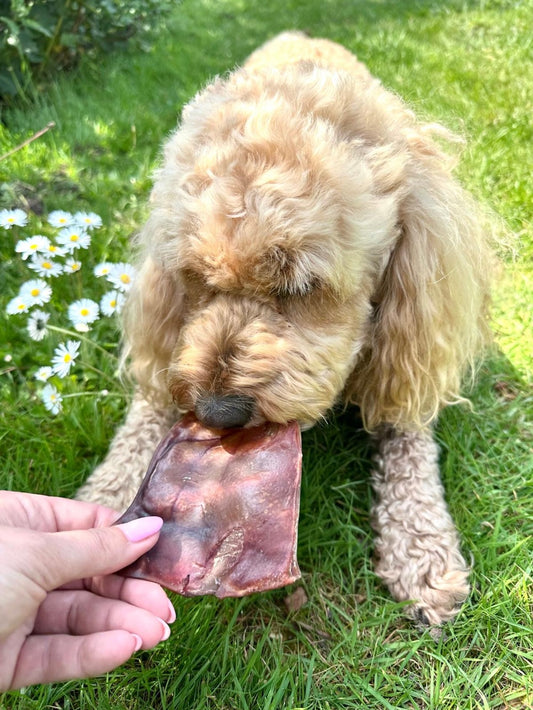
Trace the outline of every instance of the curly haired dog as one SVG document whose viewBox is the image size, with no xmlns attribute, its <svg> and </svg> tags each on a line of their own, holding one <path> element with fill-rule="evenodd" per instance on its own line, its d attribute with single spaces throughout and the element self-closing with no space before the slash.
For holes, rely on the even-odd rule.
<svg viewBox="0 0 533 710">
<path fill-rule="evenodd" d="M 80 491 L 78 496 L 123 508 L 132 500 L 156 444 L 180 411 L 193 410 L 207 426 L 224 427 L 297 420 L 303 428 L 313 425 L 339 400 L 359 405 L 365 426 L 378 438 L 377 468 L 372 477 L 377 498 L 373 515 L 378 559 L 376 570 L 396 599 L 411 601 L 410 614 L 426 623 L 437 624 L 453 617 L 468 593 L 468 572 L 444 498 L 431 426 L 442 406 L 458 401 L 462 375 L 472 364 L 485 339 L 490 257 L 476 206 L 451 176 L 450 160 L 431 137 L 448 135 L 440 126 L 422 125 L 397 97 L 386 90 L 350 52 L 332 42 L 291 32 L 282 34 L 253 53 L 242 68 L 212 82 L 185 107 L 180 128 L 168 140 L 152 194 L 151 214 L 140 236 L 140 272 L 125 311 L 126 353 L 139 388 L 124 424 L 115 437 L 107 458 Z"/>
</svg>

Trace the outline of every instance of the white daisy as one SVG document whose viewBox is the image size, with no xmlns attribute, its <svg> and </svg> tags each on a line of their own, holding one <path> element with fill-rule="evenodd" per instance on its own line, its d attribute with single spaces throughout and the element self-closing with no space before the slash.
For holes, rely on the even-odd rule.
<svg viewBox="0 0 533 710">
<path fill-rule="evenodd" d="M 51 315 L 41 310 L 34 310 L 28 319 L 27 326 L 28 333 L 33 340 L 38 341 L 43 340 L 48 332 L 47 323 Z"/>
<path fill-rule="evenodd" d="M 133 282 L 136 273 L 135 269 L 132 265 L 125 263 L 118 263 L 113 265 L 112 269 L 106 279 L 116 288 L 121 291 L 125 292 L 129 290 Z"/>
<path fill-rule="evenodd" d="M 51 257 L 63 257 L 66 253 L 66 249 L 53 243 L 48 239 L 46 239 L 46 243 L 40 250 L 39 248 L 40 253 L 47 255 Z"/>
<path fill-rule="evenodd" d="M 42 279 L 33 279 L 22 284 L 19 293 L 20 296 L 29 301 L 30 306 L 37 305 L 43 305 L 51 300 L 52 290 L 48 283 Z"/>
<path fill-rule="evenodd" d="M 84 212 L 77 212 L 74 216 L 74 222 L 79 225 L 87 229 L 98 228 L 102 226 L 102 221 L 101 217 L 93 212 L 88 213 Z"/>
<path fill-rule="evenodd" d="M 74 225 L 74 226 L 62 229 L 57 236 L 57 242 L 69 252 L 72 252 L 74 249 L 79 248 L 87 249 L 90 245 L 91 241 L 91 237 L 85 230 Z"/>
<path fill-rule="evenodd" d="M 56 388 L 52 385 L 48 384 L 43 389 L 40 394 L 42 400 L 46 409 L 55 415 L 59 413 L 62 409 L 62 397 Z"/>
<path fill-rule="evenodd" d="M 95 301 L 86 298 L 82 298 L 69 305 L 68 310 L 68 318 L 73 323 L 75 328 L 80 332 L 86 332 L 89 327 L 83 329 L 77 326 L 87 326 L 99 318 L 99 306 Z"/>
<path fill-rule="evenodd" d="M 100 311 L 106 316 L 111 316 L 115 313 L 119 313 L 122 309 L 125 299 L 124 294 L 116 290 L 105 293 L 101 299 L 100 304 Z"/>
<path fill-rule="evenodd" d="M 59 210 L 55 210 L 49 214 L 48 223 L 52 226 L 58 228 L 62 228 L 67 227 L 72 225 L 74 221 L 74 217 L 71 213 Z"/>
<path fill-rule="evenodd" d="M 65 273 L 74 273 L 80 270 L 82 265 L 79 260 L 72 258 L 68 258 L 65 262 L 63 269 Z"/>
<path fill-rule="evenodd" d="M 0 226 L 9 229 L 14 226 L 24 226 L 27 224 L 28 218 L 26 214 L 22 209 L 18 209 L 10 210 L 5 209 L 0 211 Z"/>
<path fill-rule="evenodd" d="M 45 382 L 52 376 L 53 372 L 52 367 L 48 366 L 40 367 L 34 375 L 34 378 L 39 381 Z"/>
<path fill-rule="evenodd" d="M 43 255 L 34 255 L 28 265 L 28 267 L 42 276 L 53 276 L 51 277 L 59 276 L 63 271 L 62 266 L 52 260 L 49 256 Z"/>
<path fill-rule="evenodd" d="M 41 251 L 46 248 L 49 241 L 44 235 L 34 235 L 33 237 L 18 241 L 15 247 L 15 251 L 21 254 L 22 259 L 25 260 L 29 257 Z"/>
<path fill-rule="evenodd" d="M 108 276 L 114 266 L 114 264 L 110 262 L 104 262 L 97 264 L 94 268 L 93 272 L 96 277 Z"/>
<path fill-rule="evenodd" d="M 27 312 L 32 304 L 29 299 L 21 295 L 19 295 L 9 301 L 6 307 L 6 312 L 10 315 Z"/>
<path fill-rule="evenodd" d="M 52 366 L 53 372 L 62 378 L 67 376 L 77 356 L 80 345 L 79 341 L 68 340 L 66 344 L 62 343 L 55 348 L 52 360 Z"/>
</svg>

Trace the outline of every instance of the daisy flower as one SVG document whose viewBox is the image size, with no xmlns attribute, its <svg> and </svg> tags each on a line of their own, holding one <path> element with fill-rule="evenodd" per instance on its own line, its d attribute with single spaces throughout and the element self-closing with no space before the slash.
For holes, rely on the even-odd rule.
<svg viewBox="0 0 533 710">
<path fill-rule="evenodd" d="M 26 213 L 22 209 L 18 209 L 10 210 L 5 209 L 0 211 L 0 226 L 9 229 L 13 226 L 26 226 L 28 219 Z"/>
<path fill-rule="evenodd" d="M 71 253 L 74 249 L 79 248 L 87 249 L 90 245 L 91 239 L 90 235 L 82 228 L 77 228 L 76 225 L 66 228 L 61 230 L 56 238 L 59 244 Z"/>
<path fill-rule="evenodd" d="M 43 255 L 34 255 L 28 265 L 28 267 L 42 276 L 53 276 L 51 277 L 59 276 L 63 270 L 61 265 L 53 261 L 50 257 Z"/>
<path fill-rule="evenodd" d="M 93 272 L 96 277 L 108 276 L 114 266 L 114 264 L 110 262 L 104 262 L 97 264 L 94 268 Z"/>
<path fill-rule="evenodd" d="M 118 263 L 113 265 L 112 269 L 106 279 L 116 288 L 121 291 L 125 292 L 129 290 L 135 276 L 135 269 L 132 265 L 125 263 Z"/>
<path fill-rule="evenodd" d="M 69 305 L 68 312 L 68 318 L 73 324 L 76 330 L 80 332 L 86 332 L 89 325 L 99 318 L 99 306 L 95 301 L 86 298 L 82 298 Z"/>
<path fill-rule="evenodd" d="M 42 400 L 46 409 L 55 415 L 59 413 L 62 409 L 62 399 L 61 395 L 56 388 L 52 385 L 48 384 L 43 389 L 40 394 Z"/>
<path fill-rule="evenodd" d="M 72 258 L 68 258 L 65 262 L 63 269 L 64 273 L 74 273 L 80 270 L 82 265 L 79 260 Z"/>
<path fill-rule="evenodd" d="M 57 245 L 53 243 L 48 239 L 45 238 L 46 242 L 41 249 L 39 249 L 40 253 L 53 257 L 63 257 L 66 253 L 66 249 Z"/>
<path fill-rule="evenodd" d="M 124 294 L 116 290 L 105 293 L 101 299 L 100 304 L 100 311 L 106 316 L 111 316 L 115 313 L 120 313 L 125 300 Z"/>
<path fill-rule="evenodd" d="M 85 229 L 89 229 L 98 228 L 102 226 L 102 220 L 100 216 L 93 212 L 88 213 L 84 212 L 77 212 L 74 216 L 74 221 L 76 224 L 81 226 Z"/>
<path fill-rule="evenodd" d="M 41 251 L 46 248 L 49 241 L 44 235 L 34 235 L 33 237 L 18 241 L 15 247 L 15 251 L 21 254 L 22 259 L 25 260 L 29 257 Z"/>
<path fill-rule="evenodd" d="M 19 293 L 20 296 L 29 301 L 30 306 L 37 305 L 43 305 L 51 300 L 52 290 L 48 283 L 42 279 L 33 279 L 22 284 Z"/>
<path fill-rule="evenodd" d="M 28 333 L 33 340 L 38 341 L 42 340 L 46 336 L 48 331 L 47 327 L 47 323 L 50 317 L 49 313 L 39 310 L 32 311 L 32 313 L 27 322 L 27 329 Z"/>
<path fill-rule="evenodd" d="M 77 356 L 80 345 L 79 341 L 68 340 L 66 344 L 62 343 L 55 348 L 52 360 L 52 366 L 53 372 L 62 378 L 67 376 Z"/>
<path fill-rule="evenodd" d="M 39 381 L 45 382 L 52 376 L 53 372 L 52 367 L 48 366 L 40 367 L 34 375 L 34 378 Z"/>
<path fill-rule="evenodd" d="M 56 228 L 62 228 L 67 227 L 72 225 L 74 221 L 73 215 L 71 213 L 59 210 L 55 210 L 49 214 L 48 223 L 52 226 Z"/>
<path fill-rule="evenodd" d="M 27 312 L 32 304 L 29 298 L 23 297 L 25 296 L 19 294 L 19 295 L 9 301 L 6 307 L 6 312 L 10 315 Z"/>
</svg>

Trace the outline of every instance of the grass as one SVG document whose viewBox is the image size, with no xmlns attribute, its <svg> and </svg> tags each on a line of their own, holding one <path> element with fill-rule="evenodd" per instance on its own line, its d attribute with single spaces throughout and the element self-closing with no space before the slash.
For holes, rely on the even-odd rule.
<svg viewBox="0 0 533 710">
<path fill-rule="evenodd" d="M 507 262 L 495 295 L 496 349 L 483 366 L 472 396 L 473 410 L 449 407 L 438 422 L 437 436 L 442 448 L 442 471 L 449 504 L 473 564 L 473 592 L 457 621 L 438 639 L 413 627 L 373 574 L 369 520 L 371 451 L 366 436 L 355 431 L 350 411 L 304 434 L 304 475 L 299 533 L 299 559 L 308 603 L 295 614 L 285 612 L 285 589 L 240 600 L 174 598 L 179 616 L 170 639 L 155 651 L 142 653 L 105 678 L 38 687 L 0 696 L 0 708 L 19 710 L 177 708 L 205 710 L 338 710 L 346 708 L 467 710 L 533 707 L 533 654 L 531 650 L 533 497 L 531 358 L 532 194 L 529 186 L 533 147 L 530 111 L 533 90 L 531 2 L 410 1 L 273 0 L 263 4 L 232 0 L 183 0 L 147 55 L 115 54 L 62 78 L 31 107 L 5 111 L 0 129 L 0 155 L 11 149 L 53 120 L 56 128 L 0 163 L 0 206 L 30 205 L 37 210 L 86 209 L 99 213 L 106 224 L 93 245 L 93 261 L 124 258 L 128 240 L 146 215 L 146 199 L 161 140 L 174 127 L 181 105 L 214 74 L 233 66 L 266 37 L 293 26 L 339 41 L 357 53 L 386 85 L 401 94 L 422 116 L 443 122 L 469 139 L 459 171 L 466 185 L 517 237 L 517 257 Z M 28 344 L 14 317 L 7 319 L 2 310 L 23 276 L 13 252 L 13 236 L 8 232 L 1 247 L 2 324 L 0 393 L 1 487 L 70 496 L 104 454 L 125 407 L 126 393 L 117 382 L 110 397 L 97 396 L 100 380 L 83 371 L 79 382 L 95 395 L 70 400 L 66 413 L 54 419 L 45 414 L 29 374 L 50 354 L 49 346 Z M 109 325 L 96 333 L 112 357 L 86 349 L 85 358 L 108 377 L 114 376 L 117 335 Z"/>
</svg>

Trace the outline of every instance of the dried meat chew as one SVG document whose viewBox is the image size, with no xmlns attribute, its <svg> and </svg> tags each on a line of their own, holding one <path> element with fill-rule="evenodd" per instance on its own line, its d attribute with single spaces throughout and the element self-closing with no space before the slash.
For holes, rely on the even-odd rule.
<svg viewBox="0 0 533 710">
<path fill-rule="evenodd" d="M 215 430 L 203 427 L 193 415 L 189 414 L 176 424 L 158 446 L 134 501 L 117 523 L 148 515 L 160 515 L 164 521 L 159 540 L 153 548 L 122 572 L 128 576 L 149 579 L 186 596 L 212 594 L 218 597 L 239 596 L 284 586 L 296 580 L 300 575 L 296 555 L 301 469 L 301 444 L 299 426 L 295 423 L 284 425 L 269 423 L 250 429 Z"/>
</svg>

